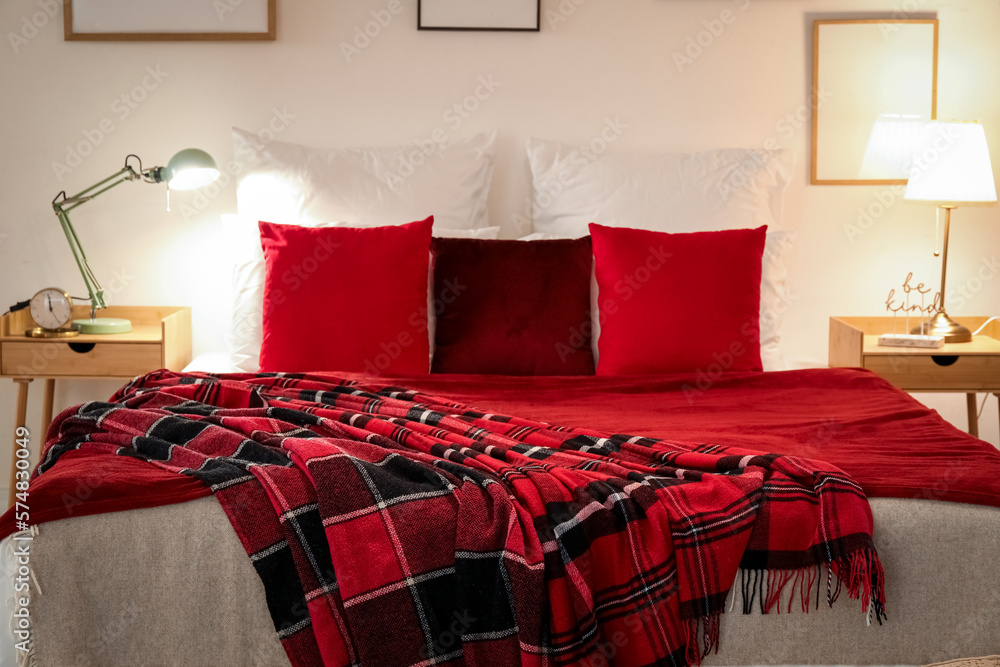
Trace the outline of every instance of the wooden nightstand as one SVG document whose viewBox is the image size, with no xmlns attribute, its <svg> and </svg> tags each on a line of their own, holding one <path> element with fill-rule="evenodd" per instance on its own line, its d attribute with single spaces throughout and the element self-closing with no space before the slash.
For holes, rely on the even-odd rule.
<svg viewBox="0 0 1000 667">
<path fill-rule="evenodd" d="M 101 311 L 101 316 L 129 318 L 133 325 L 133 332 L 111 335 L 81 335 L 67 339 L 39 339 L 25 337 L 25 331 L 35 326 L 26 308 L 0 318 L 0 377 L 13 379 L 19 386 L 16 427 L 25 427 L 29 384 L 36 379 L 46 379 L 41 435 L 33 440 L 41 443 L 52 419 L 55 380 L 62 378 L 129 378 L 162 368 L 173 370 L 182 370 L 191 361 L 191 310 L 186 307 L 121 307 L 109 307 Z M 12 454 L 9 505 L 13 504 L 15 492 L 15 468 Z M 74 318 L 89 317 L 89 306 L 74 307 Z"/>
<path fill-rule="evenodd" d="M 937 349 L 917 349 L 879 346 L 878 335 L 893 332 L 893 317 L 830 317 L 829 362 L 830 367 L 862 367 L 872 370 L 896 386 L 909 392 L 966 393 L 970 435 L 978 436 L 978 424 L 976 392 L 994 393 L 1000 401 L 1000 321 L 994 321 L 969 343 L 949 344 Z M 982 327 L 988 317 L 959 317 L 960 322 L 974 330 Z M 902 332 L 902 317 L 894 325 Z"/>
</svg>

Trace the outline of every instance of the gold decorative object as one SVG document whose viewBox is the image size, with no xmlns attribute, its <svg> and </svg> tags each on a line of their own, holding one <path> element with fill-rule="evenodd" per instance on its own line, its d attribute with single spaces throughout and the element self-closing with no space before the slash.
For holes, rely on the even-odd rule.
<svg viewBox="0 0 1000 667">
<path fill-rule="evenodd" d="M 900 300 L 897 305 L 895 288 L 891 289 L 885 302 L 886 310 L 893 314 L 894 324 L 897 316 L 901 311 L 907 316 L 906 329 L 910 330 L 909 317 L 911 313 L 919 313 L 924 316 L 936 312 L 941 309 L 942 293 L 937 291 L 931 298 L 931 303 L 927 303 L 927 296 L 933 290 L 922 282 L 912 286 L 913 273 L 909 272 L 902 286 L 902 291 L 905 295 L 905 300 Z M 911 303 L 911 299 L 914 293 L 920 296 L 920 304 Z M 923 332 L 914 330 L 910 333 L 918 334 Z"/>
<path fill-rule="evenodd" d="M 949 317 L 945 308 L 945 302 L 951 211 L 959 206 L 988 206 L 997 204 L 996 190 L 985 133 L 979 122 L 951 121 L 935 121 L 926 124 L 914 158 L 904 199 L 911 202 L 935 205 L 944 211 L 944 231 L 942 251 L 942 272 L 940 297 L 936 311 L 932 318 L 912 330 L 913 334 L 943 336 L 946 343 L 963 343 L 972 341 L 973 336 L 970 330 Z"/>
<path fill-rule="evenodd" d="M 40 327 L 30 329 L 26 330 L 25 335 L 32 338 L 69 338 L 78 336 L 80 332 L 76 330 L 64 328 L 60 329 L 47 329 Z"/>
</svg>

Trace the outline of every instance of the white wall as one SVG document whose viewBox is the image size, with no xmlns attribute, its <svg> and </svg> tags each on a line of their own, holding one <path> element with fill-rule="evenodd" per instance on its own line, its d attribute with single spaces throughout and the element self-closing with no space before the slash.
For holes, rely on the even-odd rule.
<svg viewBox="0 0 1000 667">
<path fill-rule="evenodd" d="M 995 162 L 1000 163 L 1000 45 L 996 37 L 1000 6 L 993 0 L 737 0 L 544 0 L 541 34 L 417 32 L 415 1 L 402 0 L 403 11 L 349 62 L 340 46 L 390 1 L 279 0 L 279 41 L 272 43 L 64 43 L 60 14 L 35 31 L 24 27 L 57 0 L 5 0 L 0 6 L 1 119 L 0 212 L 0 310 L 50 284 L 78 293 L 84 289 L 48 203 L 59 189 L 80 190 L 118 169 L 129 152 L 159 165 L 182 147 L 201 146 L 223 163 L 230 160 L 229 127 L 263 128 L 279 113 L 291 117 L 281 139 L 326 146 L 403 144 L 425 138 L 440 126 L 456 137 L 495 127 L 501 131 L 499 161 L 491 197 L 491 216 L 511 238 L 519 232 L 511 221 L 531 192 L 524 143 L 530 135 L 577 143 L 596 137 L 607 119 L 617 118 L 629 126 L 613 150 L 691 150 L 731 146 L 759 146 L 772 137 L 797 152 L 798 170 L 787 196 L 786 221 L 799 232 L 791 279 L 795 299 L 785 329 L 789 358 L 825 364 L 828 315 L 880 313 L 884 295 L 910 271 L 932 283 L 939 270 L 932 257 L 933 209 L 894 202 L 859 239 L 849 240 L 844 227 L 856 222 L 860 211 L 893 194 L 880 187 L 808 186 L 808 101 L 811 19 L 831 15 L 888 17 L 900 9 L 934 13 L 941 19 L 939 117 L 983 120 L 990 138 Z M 236 209 L 232 185 L 208 202 L 175 193 L 175 213 L 165 213 L 163 190 L 129 183 L 74 214 L 74 222 L 102 281 L 117 288 L 113 303 L 193 305 L 196 353 L 221 348 L 226 316 L 219 215 Z M 1000 211 L 966 208 L 955 213 L 950 282 L 965 285 L 1000 248 Z M 726 9 L 736 19 L 682 72 L 672 58 Z M 995 268 L 985 271 L 989 278 L 953 315 L 1000 314 L 1000 276 Z M 56 393 L 57 410 L 87 399 L 107 397 L 118 385 L 114 382 L 60 382 Z M 458 128 L 446 123 L 445 112 L 475 91 L 481 76 L 501 85 Z M 12 382 L 0 381 L 0 438 L 5 452 L 15 411 Z M 965 422 L 962 396 L 922 397 L 961 427 Z M 53 167 L 81 142 L 97 144 L 69 174 Z M 991 400 L 984 415 L 984 437 L 998 444 L 996 402 Z M 31 425 L 39 419 L 40 385 L 32 388 Z M 204 205 L 197 215 L 180 214 L 181 204 Z M 110 134 L 93 134 L 103 124 Z"/>
</svg>

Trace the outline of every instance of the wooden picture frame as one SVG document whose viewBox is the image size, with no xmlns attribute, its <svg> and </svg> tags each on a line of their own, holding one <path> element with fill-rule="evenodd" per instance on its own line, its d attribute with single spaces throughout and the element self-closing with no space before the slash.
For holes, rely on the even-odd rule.
<svg viewBox="0 0 1000 667">
<path fill-rule="evenodd" d="M 276 0 L 221 0 L 211 3 L 200 0 L 64 0 L 64 41 L 276 41 Z"/>
<path fill-rule="evenodd" d="M 937 118 L 938 36 L 938 19 L 838 19 L 814 21 L 813 39 L 811 169 L 810 183 L 821 185 L 894 185 L 907 183 L 909 155 L 906 147 L 913 145 L 924 123 Z"/>
<path fill-rule="evenodd" d="M 449 0 L 418 0 L 418 30 L 482 31 L 523 32 L 539 32 L 541 27 L 541 0 Z"/>
</svg>

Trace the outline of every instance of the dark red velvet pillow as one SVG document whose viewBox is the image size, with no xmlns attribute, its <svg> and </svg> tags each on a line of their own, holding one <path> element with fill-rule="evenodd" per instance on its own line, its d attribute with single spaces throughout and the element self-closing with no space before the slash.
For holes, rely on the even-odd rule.
<svg viewBox="0 0 1000 667">
<path fill-rule="evenodd" d="M 725 371 L 762 371 L 759 331 L 761 266 L 767 228 L 677 234 L 591 225 L 599 295 L 600 326 L 598 375 L 646 374 L 700 371 L 712 375 Z"/>
<path fill-rule="evenodd" d="M 592 256 L 590 238 L 569 240 L 519 241 L 434 238 L 432 246 L 434 261 L 434 306 L 437 317 L 432 372 L 507 375 L 585 375 L 594 373 L 594 361 L 591 348 L 590 287 Z"/>
<path fill-rule="evenodd" d="M 433 217 L 422 221 L 396 226 L 365 228 L 332 227 L 310 228 L 260 222 L 261 239 L 266 261 L 263 331 L 260 365 L 262 371 L 275 372 L 314 371 L 350 371 L 374 374 L 419 374 L 429 372 L 429 340 L 426 323 L 429 256 Z"/>
</svg>

